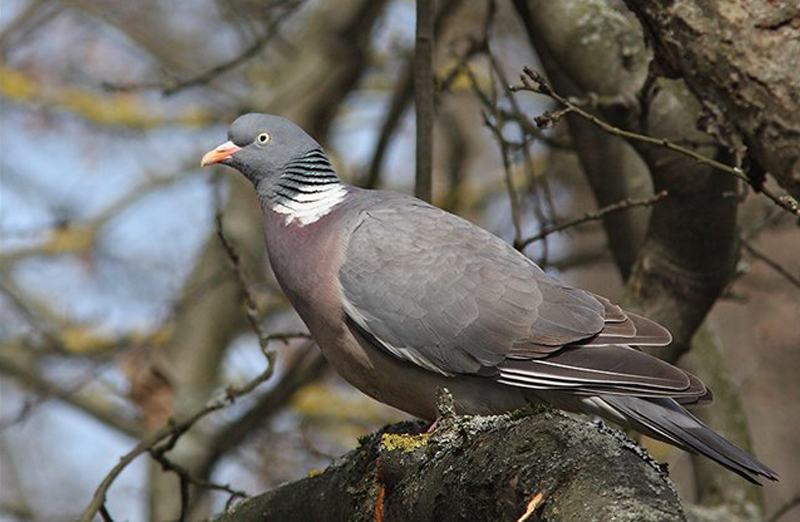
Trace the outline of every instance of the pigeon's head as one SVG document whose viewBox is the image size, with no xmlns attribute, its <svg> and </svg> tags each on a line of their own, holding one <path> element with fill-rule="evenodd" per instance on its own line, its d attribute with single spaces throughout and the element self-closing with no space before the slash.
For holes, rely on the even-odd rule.
<svg viewBox="0 0 800 522">
<path fill-rule="evenodd" d="M 321 148 L 319 144 L 297 125 L 282 117 L 266 114 L 250 113 L 241 116 L 234 121 L 227 132 L 229 140 L 203 155 L 200 166 L 205 166 L 220 163 L 237 169 L 257 186 L 263 179 L 268 179 L 281 172 L 286 163 L 312 150 Z"/>
</svg>

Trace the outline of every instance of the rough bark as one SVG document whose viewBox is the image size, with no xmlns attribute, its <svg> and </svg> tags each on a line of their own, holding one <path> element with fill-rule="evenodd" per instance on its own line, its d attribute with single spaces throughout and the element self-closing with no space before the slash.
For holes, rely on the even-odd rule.
<svg viewBox="0 0 800 522">
<path fill-rule="evenodd" d="M 733 274 L 738 256 L 736 220 L 737 207 L 735 178 L 715 172 L 710 168 L 659 147 L 638 145 L 639 152 L 650 167 L 655 190 L 668 190 L 670 196 L 653 209 L 647 237 L 636 266 L 627 282 L 625 304 L 659 321 L 672 332 L 674 340 L 668 349 L 658 351 L 659 356 L 674 362 L 690 348 L 692 338 Z M 664 82 L 650 106 L 651 133 L 673 140 L 705 140 L 706 136 L 694 130 L 693 125 L 699 106 L 683 85 L 673 82 Z M 714 156 L 715 147 L 703 147 L 705 153 Z"/>
<path fill-rule="evenodd" d="M 732 274 L 737 256 L 735 180 L 663 148 L 635 144 L 635 148 L 649 169 L 656 190 L 667 189 L 670 196 L 654 207 L 644 244 L 628 279 L 625 300 L 627 306 L 659 321 L 670 329 L 676 339 L 671 347 L 653 353 L 674 362 L 690 348 L 695 333 Z M 541 0 L 516 1 L 516 5 L 539 54 L 552 57 L 542 61 L 557 89 L 566 88 L 569 95 L 582 96 L 593 93 L 605 98 L 616 98 L 620 103 L 598 106 L 598 112 L 603 118 L 629 130 L 679 141 L 687 140 L 709 144 L 697 150 L 710 157 L 721 155 L 725 147 L 713 144 L 714 139 L 695 128 L 701 107 L 682 81 L 657 81 L 655 94 L 647 100 L 645 116 L 641 111 L 639 92 L 645 83 L 650 55 L 635 21 L 612 8 L 608 3 L 595 0 L 549 2 Z M 742 502 L 759 498 L 758 490 L 741 481 L 729 483 L 722 469 L 709 468 L 696 474 L 698 497 L 708 504 Z M 725 407 L 716 409 L 718 416 L 710 420 L 711 427 L 720 428 L 746 448 L 748 441 L 746 425 L 735 421 L 744 419 L 739 396 L 727 385 Z M 596 149 L 583 131 L 588 123 L 570 121 L 570 130 L 580 152 L 583 142 L 589 145 L 590 152 L 583 152 L 583 162 L 594 161 L 591 151 Z M 604 190 L 596 193 L 599 199 L 625 185 L 620 180 L 595 180 L 591 184 Z M 626 228 L 608 230 L 610 246 L 616 249 L 631 242 L 622 237 L 612 241 L 613 234 L 630 233 L 637 228 L 630 222 Z M 619 175 L 594 165 L 587 173 L 590 177 Z M 726 372 L 720 357 L 712 362 L 717 372 Z M 715 495 L 718 483 L 726 483 L 726 496 Z M 607 149 L 594 156 L 606 157 L 612 152 Z M 629 256 L 615 254 L 618 263 Z"/>
<path fill-rule="evenodd" d="M 320 474 L 281 487 L 241 503 L 233 511 L 218 517 L 217 522 L 280 520 L 351 521 L 404 520 L 517 520 L 530 510 L 529 520 L 586 520 L 588 516 L 600 520 L 684 520 L 681 504 L 667 477 L 639 446 L 620 433 L 601 424 L 579 421 L 558 413 L 544 412 L 520 418 L 508 416 L 484 417 L 460 417 L 444 419 L 432 435 L 405 435 L 419 426 L 408 423 L 391 426 L 362 440 L 362 445 Z"/>
<path fill-rule="evenodd" d="M 712 2 L 701 0 L 625 0 L 626 4 L 638 15 L 653 44 L 660 69 L 666 73 L 683 78 L 710 114 L 718 132 L 735 146 L 740 136 L 754 165 L 752 172 L 756 175 L 766 169 L 795 199 L 800 199 L 800 6 L 796 1 L 753 0 L 746 2 L 727 0 Z"/>
</svg>

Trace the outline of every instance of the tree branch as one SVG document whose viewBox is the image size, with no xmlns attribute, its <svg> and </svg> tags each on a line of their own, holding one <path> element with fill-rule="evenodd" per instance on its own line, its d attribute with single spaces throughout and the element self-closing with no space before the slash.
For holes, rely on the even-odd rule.
<svg viewBox="0 0 800 522">
<path fill-rule="evenodd" d="M 674 361 L 689 348 L 691 340 L 712 305 L 730 280 L 737 259 L 736 198 L 737 177 L 714 175 L 709 166 L 655 144 L 630 141 L 649 170 L 655 190 L 668 190 L 671 196 L 653 208 L 646 237 L 634 252 L 637 256 L 627 281 L 626 292 L 621 304 L 657 320 L 673 332 L 674 344 L 653 354 Z M 707 144 L 711 138 L 695 128 L 701 109 L 686 87 L 679 81 L 647 80 L 650 55 L 637 25 L 609 4 L 587 0 L 564 0 L 557 2 L 542 0 L 516 0 L 515 4 L 551 78 L 562 92 L 567 88 L 572 96 L 587 97 L 591 92 L 602 98 L 612 97 L 621 100 L 621 105 L 596 107 L 605 120 L 632 132 L 663 136 L 674 143 L 696 142 L 705 144 L 696 151 L 714 159 L 726 158 L 725 148 L 716 143 Z M 752 494 L 759 495 L 752 487 L 740 481 L 725 490 L 725 502 L 737 507 Z M 591 182 L 596 193 L 612 184 L 619 185 L 618 170 L 604 169 L 602 164 L 593 168 L 604 176 Z M 573 130 L 576 121 L 582 128 L 601 129 L 573 112 L 569 124 L 579 155 L 585 150 Z M 743 413 L 732 408 L 725 414 L 734 417 Z M 620 230 L 610 230 L 606 220 L 606 229 L 610 238 Z M 592 158 L 581 158 L 585 171 Z M 631 258 L 614 254 L 618 262 Z M 611 241 L 616 248 L 625 241 Z M 593 159 L 606 160 L 602 154 Z M 706 485 L 697 481 L 698 489 Z M 635 231 L 636 222 L 628 230 Z"/>
<path fill-rule="evenodd" d="M 14 359 L 7 354 L 0 354 L 0 372 L 9 376 L 47 396 L 56 398 L 82 411 L 108 426 L 134 438 L 142 436 L 142 430 L 139 422 L 135 419 L 120 415 L 116 406 L 100 397 L 88 394 L 84 391 L 67 389 L 42 376 L 40 372 Z"/>
<path fill-rule="evenodd" d="M 607 133 L 630 140 L 647 144 L 659 146 L 686 156 L 701 164 L 708 166 L 716 170 L 727 173 L 750 185 L 773 201 L 777 205 L 790 213 L 800 216 L 800 205 L 792 198 L 788 196 L 778 196 L 766 187 L 756 185 L 751 176 L 747 175 L 741 168 L 731 166 L 700 154 L 693 150 L 677 144 L 666 138 L 657 138 L 625 130 L 608 123 L 580 107 L 579 105 L 555 92 L 539 73 L 526 67 L 521 78 L 523 86 L 511 86 L 512 91 L 524 90 L 549 96 L 563 105 L 564 109 L 535 118 L 536 122 L 542 127 L 549 126 L 568 113 L 574 113 L 591 122 Z"/>
<path fill-rule="evenodd" d="M 228 60 L 222 62 L 200 73 L 185 79 L 172 79 L 166 82 L 157 82 L 134 84 L 125 84 L 105 83 L 101 86 L 109 91 L 120 92 L 130 92 L 151 89 L 158 89 L 165 96 L 171 96 L 187 89 L 205 85 L 258 55 L 263 49 L 278 33 L 281 24 L 301 6 L 305 0 L 298 0 L 289 2 L 279 2 L 274 5 L 287 4 L 287 8 L 272 19 L 263 34 L 258 37 L 238 55 Z"/>
<path fill-rule="evenodd" d="M 416 7 L 416 30 L 414 68 L 414 83 L 416 122 L 416 157 L 415 196 L 429 203 L 432 199 L 433 137 L 434 107 L 433 49 L 434 41 L 435 0 L 417 0 Z"/>
<path fill-rule="evenodd" d="M 378 433 L 362 439 L 362 445 L 320 474 L 278 488 L 243 502 L 218 518 L 217 522 L 282 520 L 297 519 L 326 521 L 421 520 L 516 520 L 534 513 L 542 519 L 583 520 L 588 512 L 598 519 L 685 520 L 680 502 L 664 472 L 644 451 L 618 431 L 607 428 L 604 424 L 579 421 L 561 414 L 545 412 L 516 418 L 512 415 L 492 417 L 444 417 L 432 435 L 415 435 L 416 426 L 408 423 L 391 426 Z M 311 498 L 325 500 L 310 503 Z"/>
<path fill-rule="evenodd" d="M 768 171 L 794 198 L 800 199 L 800 99 L 796 94 L 800 89 L 800 76 L 796 73 L 800 60 L 800 40 L 798 36 L 800 9 L 796 2 L 773 2 L 769 0 L 753 0 L 744 4 L 731 0 L 708 3 L 703 0 L 693 0 L 678 3 L 664 0 L 625 0 L 625 4 L 638 16 L 654 48 L 656 65 L 661 74 L 682 78 L 702 103 L 710 117 L 706 118 L 707 127 L 741 155 L 745 148 L 751 164 L 750 174 L 758 191 L 763 180 L 764 171 Z"/>
<path fill-rule="evenodd" d="M 547 227 L 540 233 L 525 239 L 521 243 L 521 248 L 525 248 L 532 243 L 540 240 L 549 235 L 590 221 L 601 220 L 609 214 L 638 207 L 651 206 L 667 196 L 668 192 L 663 190 L 651 197 L 640 199 L 631 199 L 629 198 L 601 208 L 594 212 L 587 213 L 583 216 L 555 226 Z"/>
<path fill-rule="evenodd" d="M 765 263 L 797 288 L 800 288 L 800 278 L 797 276 L 792 274 L 779 263 L 757 249 L 748 241 L 741 236 L 740 241 L 743 248 L 751 255 L 755 258 Z"/>
<path fill-rule="evenodd" d="M 193 427 L 200 419 L 233 403 L 239 398 L 249 393 L 262 383 L 270 378 L 274 370 L 275 352 L 270 350 L 264 352 L 267 362 L 267 366 L 263 373 L 240 387 L 228 387 L 223 394 L 182 420 L 171 419 L 166 425 L 141 441 L 130 451 L 121 457 L 119 461 L 109 472 L 98 487 L 91 501 L 80 517 L 80 522 L 91 522 L 94 516 L 104 505 L 107 491 L 119 474 L 140 455 L 153 449 L 163 441 L 168 447 L 172 447 L 179 438 Z"/>
<path fill-rule="evenodd" d="M 393 90 L 389 103 L 370 162 L 369 167 L 360 184 L 366 188 L 373 189 L 378 186 L 384 157 L 389 144 L 401 121 L 403 115 L 414 93 L 415 74 L 414 74 L 416 62 L 413 52 L 407 58 Z M 434 25 L 434 44 L 438 42 L 437 35 L 441 33 L 448 16 L 460 5 L 462 0 L 444 0 L 437 13 Z M 444 90 L 440 84 L 437 89 L 437 94 Z"/>
</svg>

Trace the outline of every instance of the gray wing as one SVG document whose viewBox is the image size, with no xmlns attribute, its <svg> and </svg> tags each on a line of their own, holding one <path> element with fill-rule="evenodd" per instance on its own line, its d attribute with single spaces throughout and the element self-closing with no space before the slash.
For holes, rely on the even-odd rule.
<svg viewBox="0 0 800 522">
<path fill-rule="evenodd" d="M 445 374 L 480 374 L 508 385 L 538 390 L 563 390 L 574 394 L 595 395 L 599 393 L 673 398 L 686 404 L 710 399 L 710 393 L 698 378 L 628 345 L 665 345 L 672 341 L 669 332 L 655 322 L 626 312 L 603 297 L 565 286 L 497 237 L 460 218 L 413 199 L 403 199 L 396 203 L 362 211 L 348 242 L 339 276 L 348 322 L 379 348 L 423 368 Z"/>
<path fill-rule="evenodd" d="M 345 300 L 345 311 L 353 322 L 373 336 L 387 349 L 398 356 L 442 373 L 475 373 L 482 367 L 495 367 L 513 351 L 533 356 L 547 354 L 566 344 L 591 338 L 604 330 L 607 305 L 586 292 L 564 286 L 498 238 L 462 219 L 416 200 L 403 198 L 398 203 L 362 211 L 359 221 L 349 239 L 339 277 Z"/>
</svg>

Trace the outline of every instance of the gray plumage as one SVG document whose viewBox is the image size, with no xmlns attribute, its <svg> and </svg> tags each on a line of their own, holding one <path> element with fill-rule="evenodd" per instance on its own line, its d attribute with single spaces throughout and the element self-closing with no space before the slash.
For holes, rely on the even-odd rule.
<svg viewBox="0 0 800 522">
<path fill-rule="evenodd" d="M 711 401 L 711 392 L 697 377 L 634 348 L 641 345 L 660 346 L 671 343 L 670 333 L 655 322 L 626 311 L 602 297 L 564 285 L 500 239 L 465 220 L 413 198 L 389 192 L 360 190 L 340 182 L 319 144 L 293 123 L 277 116 L 250 114 L 238 118 L 229 129 L 229 141 L 204 156 L 202 164 L 222 163 L 240 170 L 254 185 L 262 205 L 268 254 L 276 278 L 332 365 L 350 383 L 376 399 L 422 418 L 435 418 L 435 388 L 448 387 L 460 412 L 478 414 L 501 413 L 538 400 L 566 410 L 595 414 L 712 459 L 753 482 L 760 476 L 775 480 L 774 472 L 706 427 L 681 406 Z"/>
</svg>

